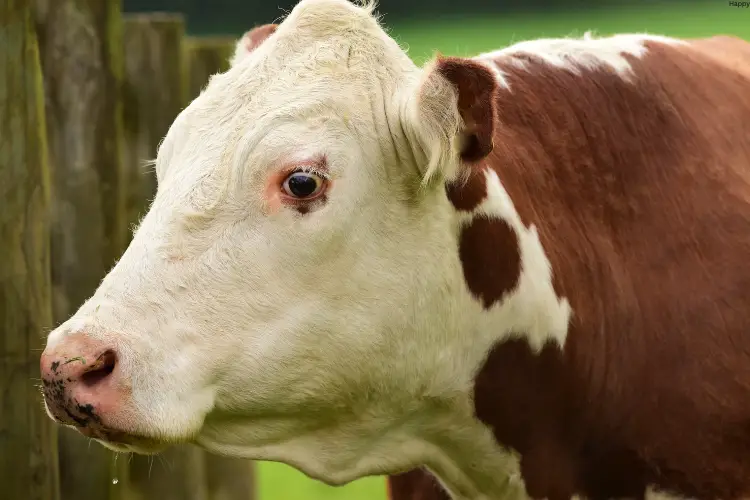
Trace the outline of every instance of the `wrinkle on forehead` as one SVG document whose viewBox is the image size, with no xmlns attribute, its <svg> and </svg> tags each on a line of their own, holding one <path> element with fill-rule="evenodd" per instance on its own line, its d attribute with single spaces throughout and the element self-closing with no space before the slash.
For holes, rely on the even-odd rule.
<svg viewBox="0 0 750 500">
<path fill-rule="evenodd" d="M 181 202 L 177 203 L 191 227 L 206 226 L 229 202 L 247 174 L 259 174 L 268 168 L 269 156 L 285 154 L 291 146 L 306 148 L 306 144 L 292 144 L 302 139 L 276 131 L 285 123 L 313 123 L 322 119 L 341 119 L 347 131 L 359 139 L 376 140 L 375 122 L 386 118 L 373 116 L 373 109 L 383 109 L 382 105 L 373 105 L 372 99 L 392 98 L 395 87 L 419 71 L 409 58 L 385 32 L 367 9 L 357 8 L 341 2 L 322 0 L 307 3 L 303 9 L 296 9 L 279 27 L 274 35 L 224 73 L 213 76 L 201 95 L 186 108 L 171 128 L 157 160 L 162 167 L 179 173 L 167 176 Z M 260 144 L 279 151 L 255 153 Z"/>
<path fill-rule="evenodd" d="M 347 120 L 348 108 L 344 102 L 322 93 L 312 98 L 302 85 L 296 92 L 309 95 L 305 100 L 292 99 L 278 108 L 266 111 L 244 110 L 226 118 L 221 130 L 207 132 L 193 126 L 189 115 L 179 125 L 186 130 L 176 132 L 175 137 L 187 142 L 179 146 L 171 159 L 181 171 L 162 188 L 172 201 L 171 205 L 177 208 L 179 223 L 189 231 L 200 230 L 210 224 L 220 212 L 234 212 L 236 220 L 254 204 L 252 186 L 258 186 L 270 169 L 282 167 L 281 161 L 293 154 L 295 158 L 308 152 L 312 155 L 324 154 L 326 147 L 340 148 L 344 141 L 340 134 L 351 133 L 352 120 Z M 168 153 L 171 145 L 163 152 Z"/>
</svg>

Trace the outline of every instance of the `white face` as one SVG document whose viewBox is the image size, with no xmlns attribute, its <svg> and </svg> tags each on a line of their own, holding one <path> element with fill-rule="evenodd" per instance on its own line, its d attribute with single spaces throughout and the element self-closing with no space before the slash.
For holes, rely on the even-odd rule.
<svg viewBox="0 0 750 500">
<path fill-rule="evenodd" d="M 368 432 L 414 404 L 415 395 L 437 393 L 459 383 L 435 361 L 444 355 L 444 321 L 438 313 L 450 308 L 453 282 L 461 279 L 454 235 L 449 231 L 451 214 L 441 185 L 422 185 L 424 147 L 415 145 L 414 136 L 430 136 L 407 121 L 421 73 L 367 11 L 343 0 L 304 0 L 268 40 L 251 53 L 239 54 L 229 72 L 215 77 L 205 91 L 172 124 L 157 157 L 158 194 L 124 255 L 93 296 L 71 319 L 49 335 L 48 350 L 82 333 L 117 352 L 118 397 L 98 409 L 103 424 L 131 435 L 129 449 L 152 452 L 166 442 L 192 440 L 227 453 L 282 460 L 305 467 L 306 457 L 340 432 Z M 363 453 L 361 439 L 352 445 L 351 456 Z M 330 442 L 332 453 L 350 444 Z"/>
</svg>

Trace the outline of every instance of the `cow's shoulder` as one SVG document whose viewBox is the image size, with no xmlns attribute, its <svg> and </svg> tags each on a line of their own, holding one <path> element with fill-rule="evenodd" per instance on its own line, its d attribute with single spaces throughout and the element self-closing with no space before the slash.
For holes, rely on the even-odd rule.
<svg viewBox="0 0 750 500">
<path fill-rule="evenodd" d="M 483 165 L 495 171 L 524 225 L 536 228 L 550 264 L 556 291 L 569 300 L 572 310 L 570 329 L 561 350 L 551 345 L 536 354 L 520 341 L 497 344 L 477 378 L 475 396 L 477 415 L 494 429 L 497 440 L 520 451 L 525 482 L 535 498 L 580 492 L 595 496 L 641 496 L 650 484 L 695 496 L 735 497 L 750 492 L 750 469 L 745 458 L 750 442 L 745 426 L 750 419 L 750 337 L 745 294 L 750 278 L 750 136 L 745 132 L 750 115 L 750 82 L 739 66 L 746 48 L 741 41 L 719 38 L 696 42 L 634 35 L 595 40 L 537 41 L 480 57 L 485 64 L 493 64 L 504 84 L 497 93 L 495 147 Z"/>
</svg>

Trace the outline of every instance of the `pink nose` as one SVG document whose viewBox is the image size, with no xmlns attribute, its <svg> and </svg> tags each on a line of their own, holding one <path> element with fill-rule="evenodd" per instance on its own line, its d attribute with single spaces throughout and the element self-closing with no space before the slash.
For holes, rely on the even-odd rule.
<svg viewBox="0 0 750 500">
<path fill-rule="evenodd" d="M 53 347 L 45 349 L 40 360 L 40 365 L 44 397 L 51 414 L 63 423 L 81 428 L 101 425 L 101 414 L 111 408 L 115 388 L 112 380 L 116 377 L 117 355 L 112 348 L 82 334 L 75 334 L 64 339 Z"/>
</svg>

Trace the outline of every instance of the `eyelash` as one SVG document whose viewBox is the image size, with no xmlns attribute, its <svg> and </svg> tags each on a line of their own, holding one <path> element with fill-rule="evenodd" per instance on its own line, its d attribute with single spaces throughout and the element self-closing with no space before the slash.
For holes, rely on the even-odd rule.
<svg viewBox="0 0 750 500">
<path fill-rule="evenodd" d="M 304 173 L 313 174 L 318 176 L 322 179 L 326 181 L 330 181 L 330 174 L 319 169 L 313 165 L 303 165 L 295 168 L 288 173 L 286 177 L 296 173 Z"/>
</svg>

